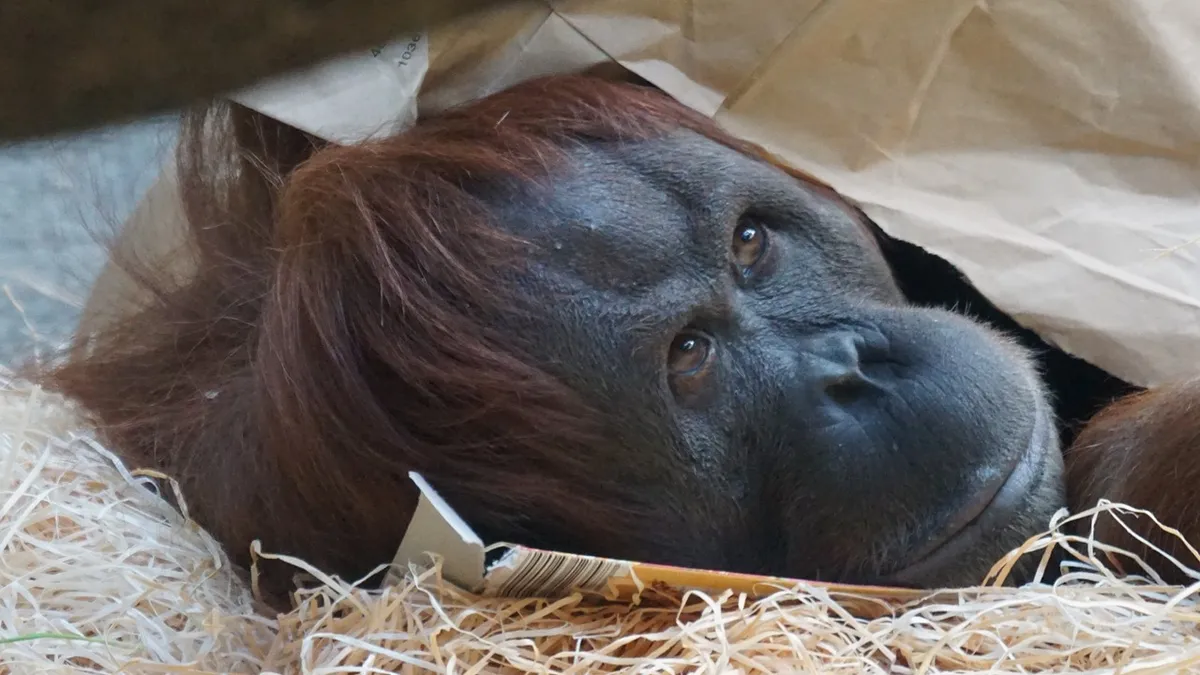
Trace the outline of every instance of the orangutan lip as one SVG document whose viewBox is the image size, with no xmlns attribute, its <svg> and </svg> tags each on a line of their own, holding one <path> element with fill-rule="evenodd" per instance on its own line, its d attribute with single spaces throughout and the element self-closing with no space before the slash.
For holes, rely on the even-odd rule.
<svg viewBox="0 0 1200 675">
<path fill-rule="evenodd" d="M 938 570 L 957 562 L 981 541 L 1002 526 L 1018 509 L 1022 501 L 1040 481 L 1043 463 L 1044 447 L 1049 421 L 1047 413 L 1039 406 L 1030 440 L 1024 451 L 1015 458 L 1005 479 L 994 484 L 967 508 L 962 509 L 944 529 L 944 534 L 917 551 L 913 558 L 914 562 L 887 576 L 887 582 L 899 585 L 924 586 L 923 580 L 936 576 Z"/>
</svg>

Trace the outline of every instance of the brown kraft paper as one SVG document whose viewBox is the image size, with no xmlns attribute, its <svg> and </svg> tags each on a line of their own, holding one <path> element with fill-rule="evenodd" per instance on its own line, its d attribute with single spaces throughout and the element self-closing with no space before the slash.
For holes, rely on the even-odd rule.
<svg viewBox="0 0 1200 675">
<path fill-rule="evenodd" d="M 248 105 L 341 143 L 397 130 L 412 119 L 536 76 L 614 65 L 630 70 L 726 127 L 833 185 L 860 205 L 885 231 L 951 261 L 994 303 L 1049 342 L 1137 384 L 1153 385 L 1196 370 L 1200 326 L 1200 3 L 1122 0 L 530 0 L 471 16 L 419 36 L 420 49 L 409 49 L 415 36 L 401 36 L 391 45 L 233 95 Z M 120 245 L 170 252 L 145 242 L 178 227 L 178 215 L 160 203 L 171 198 L 167 171 L 162 179 L 132 220 Z M 109 268 L 85 310 L 84 331 L 129 290 Z M 340 119 L 347 106 L 330 104 L 329 97 L 352 97 L 360 95 L 352 120 Z M 360 97 L 377 85 L 389 90 Z"/>
</svg>

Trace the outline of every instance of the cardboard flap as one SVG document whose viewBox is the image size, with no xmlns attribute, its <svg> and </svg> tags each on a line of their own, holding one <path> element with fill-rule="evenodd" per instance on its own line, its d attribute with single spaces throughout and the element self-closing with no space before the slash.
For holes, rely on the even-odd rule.
<svg viewBox="0 0 1200 675">
<path fill-rule="evenodd" d="M 468 590 L 478 589 L 483 585 L 485 568 L 485 544 L 470 527 L 418 473 L 410 472 L 409 477 L 417 486 L 420 492 L 419 501 L 397 553 L 387 579 L 388 583 L 396 583 L 410 565 L 424 566 L 429 563 L 428 553 L 434 553 L 443 557 L 443 574 L 447 580 Z"/>
</svg>

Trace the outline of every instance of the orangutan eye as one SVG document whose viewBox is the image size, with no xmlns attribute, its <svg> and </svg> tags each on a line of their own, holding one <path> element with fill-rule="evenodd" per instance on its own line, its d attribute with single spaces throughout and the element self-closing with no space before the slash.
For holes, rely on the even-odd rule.
<svg viewBox="0 0 1200 675">
<path fill-rule="evenodd" d="M 735 264 L 744 274 L 748 274 L 757 263 L 762 259 L 767 247 L 767 230 L 751 220 L 743 219 L 735 229 L 732 245 L 733 256 Z"/>
<path fill-rule="evenodd" d="M 668 368 L 671 375 L 676 376 L 692 376 L 700 374 L 706 369 L 712 353 L 711 341 L 706 337 L 698 333 L 692 332 L 684 332 L 675 337 L 670 347 L 668 357 Z"/>
</svg>

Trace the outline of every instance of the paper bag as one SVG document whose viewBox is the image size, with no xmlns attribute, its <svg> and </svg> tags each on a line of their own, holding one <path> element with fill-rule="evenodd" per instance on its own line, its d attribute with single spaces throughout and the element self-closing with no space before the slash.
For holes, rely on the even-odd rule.
<svg viewBox="0 0 1200 675">
<path fill-rule="evenodd" d="M 529 0 L 441 26 L 424 37 L 417 115 L 426 114 L 540 75 L 618 63 L 735 133 L 761 145 L 855 199 L 885 231 L 951 261 L 1000 308 L 1059 347 L 1137 384 L 1152 385 L 1196 369 L 1200 332 L 1200 3 L 1151 0 L 571 0 L 546 2 Z M 285 121 L 331 131 L 325 137 L 343 141 L 398 128 L 412 118 L 405 81 L 390 96 L 367 96 L 378 106 L 345 129 L 343 104 L 316 103 L 302 110 L 279 89 L 241 93 L 241 100 Z M 97 292 L 88 311 L 97 311 L 112 298 Z M 169 218 L 138 231 L 171 227 Z"/>
</svg>

